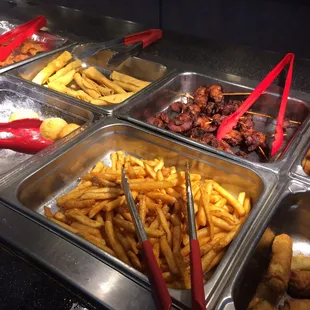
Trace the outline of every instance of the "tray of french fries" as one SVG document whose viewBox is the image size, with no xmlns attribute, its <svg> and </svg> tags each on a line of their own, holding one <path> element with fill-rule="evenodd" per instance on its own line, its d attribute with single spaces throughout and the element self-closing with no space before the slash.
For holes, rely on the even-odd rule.
<svg viewBox="0 0 310 310">
<path fill-rule="evenodd" d="M 154 82 L 164 77 L 169 73 L 167 68 L 164 65 L 136 57 L 130 56 L 126 59 L 116 66 L 109 67 L 106 63 L 106 50 L 97 52 L 96 54 L 85 59 L 79 59 L 72 48 L 62 52 L 35 62 L 12 71 L 10 73 L 32 83 L 34 83 L 78 100 L 81 102 L 99 107 L 109 113 L 119 107 L 130 98 L 146 88 Z M 111 51 L 111 55 L 115 54 Z"/>
<path fill-rule="evenodd" d="M 96 246 L 96 253 L 106 261 L 114 264 L 116 269 L 146 283 L 141 255 L 141 250 L 121 184 L 121 169 L 124 165 L 132 193 L 147 234 L 153 246 L 154 253 L 168 287 L 172 289 L 171 295 L 186 305 L 190 305 L 186 292 L 190 287 L 189 255 L 190 251 L 189 238 L 187 232 L 186 201 L 184 163 L 189 160 L 195 208 L 197 231 L 200 246 L 205 285 L 210 288 L 220 281 L 220 274 L 236 250 L 244 224 L 249 224 L 263 206 L 273 186 L 267 180 L 273 179 L 274 175 L 263 171 L 257 174 L 248 167 L 240 165 L 221 159 L 217 155 L 203 154 L 179 142 L 174 142 L 128 123 L 110 118 L 105 125 L 91 131 L 87 137 L 78 143 L 71 144 L 66 152 L 46 166 L 37 170 L 18 185 L 18 196 L 12 197 L 9 187 L 3 197 L 6 201 L 11 202 L 22 210 L 63 235 L 83 242 L 85 248 L 90 243 Z M 211 190 L 207 191 L 206 186 L 212 183 Z"/>
</svg>

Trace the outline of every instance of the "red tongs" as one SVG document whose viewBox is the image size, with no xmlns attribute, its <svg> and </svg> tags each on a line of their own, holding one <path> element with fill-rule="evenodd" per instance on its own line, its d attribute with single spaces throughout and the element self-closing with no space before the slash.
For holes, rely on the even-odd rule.
<svg viewBox="0 0 310 310">
<path fill-rule="evenodd" d="M 0 36 L 0 45 L 2 45 L 0 48 L 0 61 L 4 61 L 14 49 L 18 47 L 27 39 L 47 24 L 47 22 L 44 16 L 38 16 L 32 20 L 21 25 L 16 27 Z"/>
<path fill-rule="evenodd" d="M 142 248 L 143 253 L 142 254 L 148 278 L 149 279 L 156 303 L 157 309 L 164 310 L 169 310 L 172 306 L 172 301 L 160 269 L 155 257 L 150 241 L 149 241 L 142 223 L 141 219 L 139 215 L 133 198 L 130 189 L 125 173 L 124 168 L 122 170 L 122 184 L 126 199 L 129 206 L 131 215 L 135 226 L 139 241 L 141 242 Z"/>
<path fill-rule="evenodd" d="M 46 139 L 40 135 L 40 126 L 42 122 L 40 119 L 23 119 L 5 123 L 0 123 L 0 149 L 10 149 L 17 152 L 29 154 L 34 154 L 42 150 L 52 143 L 52 141 Z"/>
<path fill-rule="evenodd" d="M 192 305 L 192 309 L 199 310 L 206 309 L 205 296 L 204 291 L 203 278 L 203 274 L 201 262 L 200 249 L 199 243 L 197 239 L 195 220 L 194 203 L 191 186 L 190 176 L 189 169 L 189 165 L 187 161 L 185 171 L 186 181 L 187 203 L 188 227 L 188 232 L 190 239 L 190 247 L 191 279 Z"/>
<path fill-rule="evenodd" d="M 294 58 L 294 54 L 288 53 L 277 65 L 263 80 L 237 110 L 232 114 L 226 117 L 223 121 L 218 129 L 217 134 L 217 139 L 219 140 L 223 139 L 226 135 L 228 133 L 236 126 L 240 118 L 254 103 L 259 97 L 270 85 L 280 73 L 284 68 L 285 66 L 289 64 L 289 68 L 286 79 L 282 97 L 276 125 L 276 132 L 274 137 L 274 141 L 272 145 L 272 149 L 271 154 L 272 156 L 276 154 L 280 148 L 283 142 L 283 125 L 288 97 L 290 89 L 292 78 Z"/>
</svg>

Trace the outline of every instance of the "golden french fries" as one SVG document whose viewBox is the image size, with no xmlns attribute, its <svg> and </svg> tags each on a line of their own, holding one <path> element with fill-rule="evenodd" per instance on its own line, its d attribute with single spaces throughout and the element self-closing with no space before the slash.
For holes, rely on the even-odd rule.
<svg viewBox="0 0 310 310">
<path fill-rule="evenodd" d="M 146 233 L 153 247 L 154 254 L 168 286 L 173 288 L 186 289 L 191 289 L 190 274 L 190 245 L 188 233 L 185 176 L 184 171 L 177 171 L 175 167 L 166 167 L 163 159 L 143 160 L 119 151 L 110 154 L 110 166 L 106 166 L 103 162 L 98 162 L 87 174 L 82 176 L 79 184 L 73 189 L 56 199 L 59 209 L 54 215 L 49 207 L 44 207 L 46 217 L 73 233 L 77 234 L 86 240 L 138 270 L 143 271 L 141 248 L 121 183 L 121 170 L 124 166 L 132 195 Z M 229 245 L 238 234 L 251 209 L 251 201 L 244 191 L 235 197 L 219 184 L 211 180 L 204 180 L 200 174 L 190 174 L 196 213 L 197 236 L 200 247 L 200 252 L 203 271 L 208 272 L 219 264 Z"/>
</svg>

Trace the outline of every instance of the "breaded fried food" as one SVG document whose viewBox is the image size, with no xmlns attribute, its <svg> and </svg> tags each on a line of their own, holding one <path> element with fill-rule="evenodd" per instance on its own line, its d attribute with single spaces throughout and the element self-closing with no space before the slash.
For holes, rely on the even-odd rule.
<svg viewBox="0 0 310 310">
<path fill-rule="evenodd" d="M 279 310 L 309 310 L 310 308 L 310 300 L 304 299 L 288 299 L 287 301 L 286 299 L 285 305 L 279 308 Z"/>
<path fill-rule="evenodd" d="M 256 292 L 250 303 L 248 307 L 248 310 L 271 310 L 276 309 L 276 305 L 278 301 L 278 294 L 273 291 L 262 281 L 257 288 Z"/>
<path fill-rule="evenodd" d="M 266 255 L 269 253 L 269 249 L 270 250 L 275 237 L 275 233 L 269 228 L 267 228 L 264 233 L 259 242 L 256 249 L 258 250 L 260 254 Z"/>
<path fill-rule="evenodd" d="M 288 287 L 288 292 L 291 297 L 298 298 L 309 298 L 310 300 L 310 271 L 309 271 L 296 270 L 291 272 L 291 275 Z"/>
<path fill-rule="evenodd" d="M 266 279 L 266 283 L 271 289 L 280 294 L 285 292 L 287 288 L 290 277 L 291 270 L 292 250 L 292 239 L 286 234 L 282 234 L 275 237 L 272 247 L 272 257 L 269 265 L 267 274 Z"/>
<path fill-rule="evenodd" d="M 310 271 L 310 257 L 302 255 L 295 255 L 297 256 L 293 256 L 292 260 L 291 269 L 294 270 L 306 270 Z"/>
</svg>

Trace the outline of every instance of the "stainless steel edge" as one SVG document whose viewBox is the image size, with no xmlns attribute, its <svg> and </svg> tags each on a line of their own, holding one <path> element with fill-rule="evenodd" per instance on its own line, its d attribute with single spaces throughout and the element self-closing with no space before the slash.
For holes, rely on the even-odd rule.
<svg viewBox="0 0 310 310">
<path fill-rule="evenodd" d="M 88 134 L 89 129 L 97 122 L 101 123 L 105 118 L 105 116 L 92 109 L 86 109 L 83 107 L 78 106 L 78 108 L 92 115 L 92 119 L 81 127 L 77 136 L 73 137 L 71 135 L 55 142 L 42 151 L 34 155 L 17 166 L 0 177 L 0 191 L 16 181 L 16 179 L 20 178 L 22 172 L 25 176 L 29 172 L 28 168 L 32 169 L 36 167 L 40 167 L 44 162 L 49 160 L 61 153 L 66 149 L 66 145 L 70 143 L 75 143 L 81 139 Z M 0 77 L 13 83 L 17 83 L 28 90 L 41 93 L 50 96 L 51 94 L 44 89 L 42 89 L 35 85 L 31 85 L 31 87 L 26 83 L 20 81 L 14 77 L 5 75 L 2 77 Z M 72 99 L 65 102 L 68 105 L 73 105 Z M 50 98 L 58 98 L 63 100 L 64 99 L 58 96 L 53 96 Z"/>
<path fill-rule="evenodd" d="M 229 274 L 226 279 L 226 283 L 219 288 L 218 293 L 219 296 L 217 300 L 214 299 L 212 305 L 212 309 L 223 310 L 234 310 L 235 308 L 233 298 L 233 289 L 244 267 L 248 262 L 255 249 L 256 246 L 268 225 L 270 221 L 276 213 L 282 201 L 287 195 L 291 193 L 293 194 L 305 192 L 310 190 L 310 184 L 306 184 L 291 176 L 288 180 L 280 182 L 277 186 L 275 194 L 269 202 L 269 206 L 264 211 L 258 220 L 253 224 L 252 229 L 248 234 L 244 236 L 245 241 L 240 248 L 241 249 L 232 266 Z"/>
<path fill-rule="evenodd" d="M 161 134 L 183 142 L 188 143 L 196 147 L 236 161 L 242 163 L 248 162 L 256 168 L 264 167 L 276 173 L 277 173 L 281 170 L 287 172 L 290 165 L 288 162 L 297 147 L 304 147 L 306 142 L 301 139 L 310 126 L 310 114 L 305 120 L 302 125 L 300 125 L 293 137 L 288 149 L 279 160 L 271 163 L 264 163 L 250 162 L 250 161 L 214 148 L 197 142 L 167 130 L 150 125 L 143 121 L 128 116 L 131 107 L 139 103 L 143 98 L 142 96 L 129 101 L 131 102 L 115 111 L 115 115 L 119 118 L 124 119 L 144 127 L 150 130 L 158 132 Z M 173 79 L 177 74 L 188 73 L 196 73 L 206 75 L 206 77 L 213 79 L 219 82 L 219 83 L 224 82 L 250 90 L 252 90 L 258 85 L 258 81 L 251 80 L 240 77 L 234 75 L 211 71 L 207 69 L 202 69 L 193 65 L 180 63 L 175 61 L 167 60 L 159 57 L 146 55 L 146 58 L 151 60 L 155 58 L 159 62 L 171 67 L 177 68 L 177 71 L 166 79 L 161 81 L 153 88 L 149 88 L 144 94 L 144 98 L 152 94 L 159 88 L 163 86 L 167 82 Z M 301 92 L 291 91 L 289 98 L 293 98 L 310 104 L 310 94 Z M 282 92 L 280 87 L 273 85 L 268 89 L 268 93 L 272 95 L 279 96 Z"/>
<path fill-rule="evenodd" d="M 40 88 L 44 88 L 48 90 L 52 94 L 54 94 L 75 102 L 78 104 L 87 108 L 91 108 L 99 113 L 103 113 L 108 115 L 112 115 L 115 111 L 124 106 L 136 98 L 142 96 L 149 89 L 153 89 L 160 81 L 164 80 L 176 71 L 174 70 L 176 69 L 167 67 L 167 72 L 164 76 L 153 82 L 148 86 L 138 92 L 121 103 L 116 105 L 100 106 L 93 105 L 82 100 L 77 99 L 73 97 L 39 85 Z M 41 61 L 45 59 L 45 61 L 48 56 L 52 56 L 63 50 L 67 50 L 72 53 L 73 48 L 78 46 L 82 46 L 84 44 L 72 44 L 71 46 L 62 49 L 49 54 L 44 57 L 39 57 L 41 58 L 36 61 L 29 62 L 23 66 L 18 66 L 14 68 L 14 70 L 9 71 L 7 74 L 11 75 L 20 80 L 31 85 L 36 85 L 31 81 L 21 78 L 19 74 L 21 70 L 26 70 L 32 66 L 35 66 L 41 59 Z M 135 57 L 139 59 L 145 59 L 142 57 Z M 53 59 L 50 57 L 50 61 Z M 152 61 L 148 59 L 144 60 Z M 153 60 L 152 62 L 157 62 Z"/>
<path fill-rule="evenodd" d="M 264 188 L 258 201 L 240 232 L 229 248 L 224 258 L 218 267 L 213 277 L 205 286 L 205 290 L 207 302 L 211 303 L 217 298 L 218 292 L 218 287 L 221 287 L 223 278 L 230 274 L 230 269 L 243 246 L 245 237 L 249 234 L 255 222 L 263 216 L 268 208 L 268 203 L 271 199 L 275 191 L 278 181 L 276 174 L 264 168 L 257 169 L 248 163 L 241 164 L 226 158 L 220 158 L 217 154 L 208 153 L 208 156 L 251 170 L 260 177 L 264 185 Z M 3 190 L 0 194 L 1 199 L 10 204 L 14 209 L 28 217 L 32 218 L 45 227 L 53 227 L 54 230 L 61 232 L 61 235 L 76 241 L 78 237 L 66 232 L 61 229 L 43 217 L 27 209 L 21 204 L 17 198 L 17 188 L 25 178 L 33 174 L 39 169 L 45 167 L 50 161 L 55 159 L 78 143 L 82 144 L 86 137 L 93 134 L 103 126 L 124 125 L 134 128 L 166 141 L 172 142 L 185 148 L 199 153 L 202 152 L 193 147 L 179 141 L 175 141 L 171 139 L 152 132 L 122 120 L 118 120 L 112 117 L 108 117 L 104 122 L 95 124 L 93 127 L 85 131 L 78 141 L 75 140 L 70 142 L 56 153 L 44 159 L 39 166 L 33 167 L 21 172 L 18 179 L 8 187 Z M 85 247 L 90 251 L 92 255 L 99 255 L 107 263 L 112 265 L 128 277 L 133 277 L 141 286 L 146 287 L 149 285 L 146 277 L 117 260 L 102 251 L 98 254 L 98 249 L 92 249 L 92 246 L 84 244 Z M 189 305 L 190 296 L 187 291 L 184 296 L 183 291 L 171 290 L 169 291 L 176 301 L 182 299 L 182 303 Z"/>
</svg>

